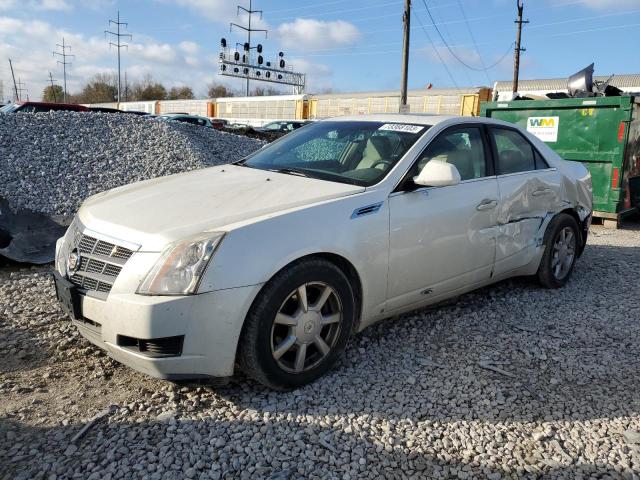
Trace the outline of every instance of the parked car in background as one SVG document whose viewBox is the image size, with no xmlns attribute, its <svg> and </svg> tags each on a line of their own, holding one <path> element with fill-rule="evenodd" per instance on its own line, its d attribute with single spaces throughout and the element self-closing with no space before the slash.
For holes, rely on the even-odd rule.
<svg viewBox="0 0 640 480">
<path fill-rule="evenodd" d="M 220 130 L 226 128 L 229 124 L 228 120 L 216 118 L 211 118 L 212 128 Z"/>
<path fill-rule="evenodd" d="M 547 289 L 565 286 L 585 245 L 592 213 L 591 176 L 581 163 L 564 161 L 537 137 L 511 124 L 486 118 L 408 115 L 352 116 L 316 122 L 260 149 L 240 162 L 133 184 L 95 195 L 85 201 L 64 237 L 57 242 L 55 283 L 59 300 L 82 334 L 117 360 L 143 372 L 161 378 L 223 377 L 232 375 L 236 365 L 253 378 L 275 389 L 295 388 L 311 382 L 329 370 L 345 348 L 349 336 L 382 319 L 420 308 L 510 277 L 532 275 Z"/>
<path fill-rule="evenodd" d="M 270 122 L 259 128 L 255 128 L 253 129 L 259 132 L 275 133 L 275 132 L 284 134 L 288 133 L 305 125 L 310 122 L 300 121 L 274 121 Z"/>
<path fill-rule="evenodd" d="M 213 128 L 212 121 L 208 118 L 194 115 L 180 114 L 165 114 L 165 115 L 156 116 L 155 120 L 160 121 L 174 121 L 186 123 Z"/>
<path fill-rule="evenodd" d="M 15 113 L 19 112 L 26 113 L 37 113 L 53 111 L 66 111 L 87 112 L 91 110 L 87 107 L 82 105 L 58 103 L 36 102 L 27 101 L 25 102 L 18 102 L 6 105 L 0 109 L 0 113 Z"/>
</svg>

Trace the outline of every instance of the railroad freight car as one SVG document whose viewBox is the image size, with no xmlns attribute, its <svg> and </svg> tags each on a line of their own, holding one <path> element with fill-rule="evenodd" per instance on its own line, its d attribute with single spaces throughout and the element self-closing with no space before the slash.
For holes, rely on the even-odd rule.
<svg viewBox="0 0 640 480">
<path fill-rule="evenodd" d="M 347 115 L 355 115 L 375 113 L 398 113 L 400 106 L 400 96 L 398 91 L 381 92 L 339 93 L 312 95 L 309 101 L 309 119 L 319 119 Z M 466 89 L 435 89 L 413 90 L 408 91 L 407 101 L 410 113 L 425 113 L 476 116 L 480 114 L 480 103 L 491 99 L 491 89 L 484 87 Z"/>
<path fill-rule="evenodd" d="M 277 96 L 233 97 L 216 98 L 215 103 L 215 117 L 235 122 L 248 124 L 258 127 L 275 120 L 302 120 L 308 118 L 308 105 L 309 95 L 279 95 Z"/>
<path fill-rule="evenodd" d="M 119 109 L 125 111 L 129 111 L 144 112 L 150 114 L 155 115 L 159 114 L 159 101 L 138 101 L 134 102 L 119 102 Z"/>
<path fill-rule="evenodd" d="M 215 107 L 215 99 L 205 99 L 203 100 L 165 100 L 159 101 L 159 114 L 183 113 L 191 115 L 196 115 L 206 117 L 214 117 Z"/>
</svg>

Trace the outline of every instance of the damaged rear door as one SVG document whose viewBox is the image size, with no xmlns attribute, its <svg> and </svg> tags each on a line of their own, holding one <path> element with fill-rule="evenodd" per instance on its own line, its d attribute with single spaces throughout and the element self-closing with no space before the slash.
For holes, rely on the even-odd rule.
<svg viewBox="0 0 640 480">
<path fill-rule="evenodd" d="M 531 261 L 545 219 L 549 213 L 557 210 L 561 200 L 561 174 L 554 168 L 550 168 L 542 156 L 534 147 L 519 131 L 505 127 L 490 127 L 489 132 L 498 175 L 498 185 L 500 196 L 494 275 L 497 276 L 523 266 Z"/>
</svg>

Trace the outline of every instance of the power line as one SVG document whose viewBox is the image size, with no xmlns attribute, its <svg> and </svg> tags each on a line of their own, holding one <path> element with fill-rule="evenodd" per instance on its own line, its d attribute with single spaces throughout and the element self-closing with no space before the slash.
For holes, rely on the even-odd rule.
<svg viewBox="0 0 640 480">
<path fill-rule="evenodd" d="M 488 68 L 492 68 L 500 62 L 501 60 L 487 68 L 478 68 L 470 65 L 464 61 L 455 53 L 442 34 L 435 21 L 430 10 L 426 0 L 422 0 L 432 24 L 436 30 L 441 40 L 451 55 L 460 63 L 466 67 L 471 70 L 478 71 L 484 71 L 486 72 Z M 511 48 L 511 44 L 509 48 Z"/>
<path fill-rule="evenodd" d="M 444 61 L 440 53 L 434 45 L 431 37 L 429 33 L 422 22 L 419 16 L 414 10 L 415 16 L 420 26 L 427 37 L 430 45 L 433 49 L 437 56 L 442 66 L 445 70 L 456 89 L 459 90 L 459 87 L 456 81 L 451 72 Z"/>
<path fill-rule="evenodd" d="M 131 41 L 133 35 L 120 33 L 120 27 L 123 26 L 128 29 L 128 23 L 120 21 L 119 10 L 117 13 L 117 20 L 109 20 L 109 26 L 114 25 L 116 26 L 116 32 L 105 30 L 105 37 L 112 34 L 116 39 L 116 43 L 109 41 L 109 47 L 113 46 L 117 48 L 118 81 L 117 90 L 117 101 L 120 102 L 121 98 L 121 48 L 128 48 L 128 44 L 121 44 L 121 38 L 127 38 Z"/>
<path fill-rule="evenodd" d="M 474 45 L 474 47 L 484 70 L 485 75 L 489 84 L 492 83 L 488 73 L 486 66 L 479 49 L 468 20 L 466 14 L 466 13 L 460 0 L 458 0 L 458 4 L 464 20 L 468 31 Z"/>
<path fill-rule="evenodd" d="M 61 52 L 55 51 L 53 53 L 54 57 L 57 56 L 62 58 L 62 61 L 58 60 L 57 59 L 57 63 L 63 65 L 64 88 L 63 92 L 64 92 L 63 100 L 65 104 L 67 101 L 67 78 L 66 69 L 67 65 L 71 65 L 71 62 L 67 62 L 67 58 L 75 58 L 75 55 L 67 54 L 67 49 L 71 50 L 71 46 L 65 44 L 65 40 L 63 36 L 62 43 L 55 45 L 63 50 Z"/>
</svg>

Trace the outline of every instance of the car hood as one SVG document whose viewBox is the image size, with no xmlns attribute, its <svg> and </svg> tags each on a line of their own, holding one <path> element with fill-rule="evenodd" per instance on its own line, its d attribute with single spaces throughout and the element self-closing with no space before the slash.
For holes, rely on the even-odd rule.
<svg viewBox="0 0 640 480">
<path fill-rule="evenodd" d="M 291 209 L 358 193 L 364 191 L 363 187 L 232 165 L 225 165 L 144 181 L 121 187 L 92 196 L 85 201 L 78 214 L 80 220 L 87 229 L 111 237 L 140 245 L 142 251 L 160 251 L 167 243 L 205 231 L 228 230 L 234 225 L 253 221 L 262 217 L 276 214 Z"/>
</svg>

